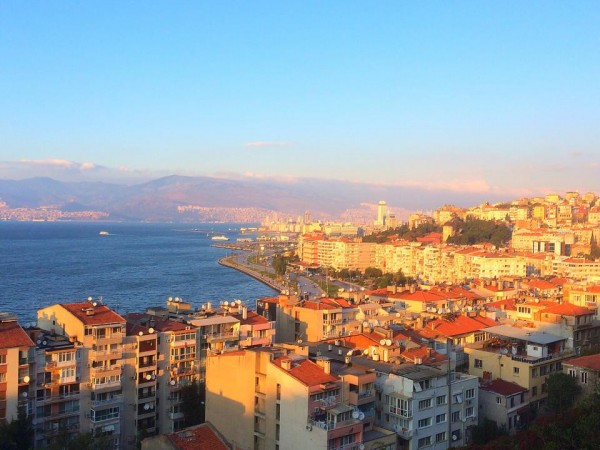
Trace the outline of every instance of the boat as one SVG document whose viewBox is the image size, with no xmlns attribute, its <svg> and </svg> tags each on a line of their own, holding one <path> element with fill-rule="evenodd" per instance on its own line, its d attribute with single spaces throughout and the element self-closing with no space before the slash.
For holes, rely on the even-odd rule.
<svg viewBox="0 0 600 450">
<path fill-rule="evenodd" d="M 211 237 L 211 240 L 218 241 L 227 241 L 230 239 L 224 235 L 216 235 Z"/>
<path fill-rule="evenodd" d="M 103 231 L 105 230 L 101 231 L 100 230 L 99 235 L 109 235 L 109 232 L 107 231 Z"/>
</svg>

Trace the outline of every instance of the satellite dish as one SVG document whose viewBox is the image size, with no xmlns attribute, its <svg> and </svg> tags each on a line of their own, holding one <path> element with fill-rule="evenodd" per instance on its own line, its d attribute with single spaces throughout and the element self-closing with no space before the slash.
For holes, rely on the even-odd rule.
<svg viewBox="0 0 600 450">
<path fill-rule="evenodd" d="M 365 321 L 362 323 L 363 327 L 368 327 L 369 325 L 368 321 Z"/>
<path fill-rule="evenodd" d="M 36 342 L 37 345 L 40 345 L 41 344 L 41 340 L 39 338 Z"/>
<path fill-rule="evenodd" d="M 147 379 L 145 380 L 151 380 L 152 378 L 153 377 L 149 374 L 147 374 L 145 378 Z"/>
<path fill-rule="evenodd" d="M 354 419 L 358 419 L 359 415 L 359 412 L 355 410 L 352 412 L 352 416 Z"/>
<path fill-rule="evenodd" d="M 42 345 L 46 346 L 47 345 L 47 341 L 45 339 L 42 343 Z"/>
<path fill-rule="evenodd" d="M 369 351 L 368 349 L 365 349 L 363 352 L 364 355 L 368 355 Z"/>
<path fill-rule="evenodd" d="M 458 436 L 455 434 L 452 435 L 452 440 L 454 441 L 458 440 Z"/>
<path fill-rule="evenodd" d="M 93 301 L 92 306 L 96 307 L 97 306 L 97 302 L 94 302 Z"/>
<path fill-rule="evenodd" d="M 91 302 L 93 298 L 91 297 L 93 296 L 89 296 L 88 298 L 88 302 L 89 300 Z"/>
<path fill-rule="evenodd" d="M 379 343 L 380 343 L 381 346 L 384 346 L 386 344 L 386 340 L 385 339 L 381 339 Z"/>
<path fill-rule="evenodd" d="M 358 418 L 358 419 L 362 421 L 363 419 L 364 421 L 365 416 L 366 415 L 362 412 L 360 412 Z"/>
<path fill-rule="evenodd" d="M 171 386 L 174 386 L 176 384 L 175 380 L 170 380 L 170 382 L 169 382 Z"/>
<path fill-rule="evenodd" d="M 229 304 L 229 302 L 228 301 L 224 301 L 223 305 L 224 303 L 224 306 L 228 306 Z"/>
<path fill-rule="evenodd" d="M 141 336 L 143 336 L 143 331 L 139 331 L 138 335 Z"/>
<path fill-rule="evenodd" d="M 359 446 L 359 450 L 363 450 L 365 449 L 365 445 L 361 443 Z"/>
<path fill-rule="evenodd" d="M 24 383 L 28 383 L 30 382 L 30 378 L 29 376 L 25 376 L 23 379 Z"/>
<path fill-rule="evenodd" d="M 149 404 L 147 402 L 144 406 L 144 410 L 149 410 L 150 408 Z"/>
<path fill-rule="evenodd" d="M 149 333 L 152 334 L 155 332 L 154 328 L 150 327 L 152 328 L 149 328 Z"/>
<path fill-rule="evenodd" d="M 392 345 L 392 341 L 390 339 L 386 339 L 385 344 L 387 345 L 385 346 L 390 346 Z"/>
<path fill-rule="evenodd" d="M 172 301 L 173 299 L 173 297 L 168 297 L 168 301 Z"/>
<path fill-rule="evenodd" d="M 22 397 L 26 398 L 28 397 L 28 393 L 25 391 L 21 393 Z"/>
</svg>

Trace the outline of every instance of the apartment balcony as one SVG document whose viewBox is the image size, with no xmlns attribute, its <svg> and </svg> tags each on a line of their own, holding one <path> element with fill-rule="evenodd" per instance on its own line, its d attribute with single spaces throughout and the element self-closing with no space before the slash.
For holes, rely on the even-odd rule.
<svg viewBox="0 0 600 450">
<path fill-rule="evenodd" d="M 178 420 L 183 418 L 184 416 L 185 415 L 181 412 L 172 412 L 170 413 L 169 414 L 169 419 L 172 420 Z"/>
<path fill-rule="evenodd" d="M 182 347 L 195 346 L 196 344 L 196 340 L 195 338 L 193 339 L 177 340 L 173 340 L 170 344 L 171 347 Z"/>
<path fill-rule="evenodd" d="M 323 421 L 311 420 L 312 425 L 327 431 L 338 430 L 346 427 L 350 427 L 361 423 L 361 421 L 357 419 L 352 418 L 347 420 L 338 422 L 328 421 Z"/>
<path fill-rule="evenodd" d="M 99 400 L 95 400 L 91 401 L 91 405 L 92 407 L 96 407 L 113 404 L 117 403 L 121 403 L 123 400 L 123 396 L 122 394 L 119 394 L 115 395 L 111 395 L 109 396 L 105 399 Z"/>
<path fill-rule="evenodd" d="M 149 362 L 139 363 L 138 367 L 141 369 L 148 369 L 153 368 L 155 369 L 157 365 L 157 361 L 155 360 L 153 360 Z"/>
<path fill-rule="evenodd" d="M 240 346 L 242 347 L 259 346 L 264 345 L 268 345 L 272 343 L 272 341 L 271 337 L 248 337 L 243 340 L 240 341 Z"/>
<path fill-rule="evenodd" d="M 112 364 L 114 365 L 99 366 L 90 368 L 90 375 L 93 377 L 107 376 L 116 375 L 120 375 L 122 371 L 122 366 L 119 364 Z"/>
<path fill-rule="evenodd" d="M 89 350 L 89 356 L 90 360 L 94 360 L 98 361 L 108 359 L 122 359 L 122 348 L 112 350 Z"/>
<path fill-rule="evenodd" d="M 529 364 L 538 364 L 544 362 L 550 361 L 552 360 L 563 359 L 574 354 L 574 351 L 564 351 L 560 353 L 556 353 L 543 357 L 532 357 L 524 355 L 512 355 L 511 358 L 514 361 L 521 362 Z"/>
<path fill-rule="evenodd" d="M 412 438 L 413 434 L 413 430 L 411 429 L 406 428 L 397 426 L 395 429 L 397 435 L 404 439 L 410 440 Z"/>
<path fill-rule="evenodd" d="M 355 443 L 351 443 L 344 445 L 336 447 L 331 447 L 327 450 L 359 450 L 361 447 L 362 443 L 363 442 L 353 442 Z M 364 448 L 364 444 L 363 446 L 362 448 Z"/>
<path fill-rule="evenodd" d="M 221 332 L 217 333 L 210 333 L 206 334 L 206 341 L 210 343 L 214 342 L 218 342 L 231 341 L 239 340 L 239 332 Z"/>
<path fill-rule="evenodd" d="M 46 414 L 36 414 L 36 418 L 39 419 L 49 418 L 53 420 L 63 419 L 75 415 L 79 415 L 80 411 L 79 404 L 77 406 L 68 410 L 49 412 Z"/>
<path fill-rule="evenodd" d="M 355 405 L 361 405 L 366 404 L 372 402 L 376 400 L 375 389 L 366 391 L 358 392 L 349 392 L 348 403 Z"/>
<path fill-rule="evenodd" d="M 125 335 L 122 333 L 114 333 L 108 336 L 104 335 L 99 335 L 93 337 L 95 338 L 94 343 L 97 345 L 121 344 Z"/>
<path fill-rule="evenodd" d="M 323 322 L 324 325 L 338 325 L 343 323 L 343 318 L 336 318 L 334 319 L 324 319 Z"/>
<path fill-rule="evenodd" d="M 35 429 L 35 434 L 40 434 L 46 437 L 50 437 L 57 436 L 65 431 L 65 430 L 70 433 L 74 433 L 79 431 L 80 427 L 80 423 L 72 424 L 66 427 L 62 427 L 57 423 L 47 423 L 47 426 L 39 427 Z"/>
<path fill-rule="evenodd" d="M 91 390 L 95 392 L 99 391 L 108 390 L 112 390 L 116 389 L 121 388 L 122 384 L 121 385 L 121 380 L 117 380 L 115 381 L 111 381 L 103 383 L 89 383 Z"/>
<path fill-rule="evenodd" d="M 146 401 L 150 400 L 154 400 L 156 397 L 156 391 L 152 391 L 152 392 L 140 394 L 139 393 L 137 397 L 138 401 L 142 400 L 146 400 Z"/>
</svg>

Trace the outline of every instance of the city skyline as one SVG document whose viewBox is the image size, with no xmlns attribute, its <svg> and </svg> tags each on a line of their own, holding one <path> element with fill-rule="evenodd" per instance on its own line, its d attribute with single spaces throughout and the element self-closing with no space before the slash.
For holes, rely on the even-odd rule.
<svg viewBox="0 0 600 450">
<path fill-rule="evenodd" d="M 183 3 L 176 7 L 146 2 L 143 8 L 114 2 L 79 6 L 4 4 L 0 20 L 5 45 L 0 46 L 2 68 L 0 128 L 4 144 L 0 150 L 0 178 L 22 178 L 45 175 L 64 180 L 140 181 L 171 174 L 287 180 L 314 178 L 415 188 L 422 191 L 517 196 L 576 190 L 580 192 L 600 190 L 597 182 L 600 102 L 597 23 L 600 9 L 594 2 L 581 2 L 574 7 L 552 2 L 539 7 L 514 3 L 482 5 L 459 3 L 453 5 L 312 3 L 297 5 L 266 2 L 233 5 Z"/>
</svg>

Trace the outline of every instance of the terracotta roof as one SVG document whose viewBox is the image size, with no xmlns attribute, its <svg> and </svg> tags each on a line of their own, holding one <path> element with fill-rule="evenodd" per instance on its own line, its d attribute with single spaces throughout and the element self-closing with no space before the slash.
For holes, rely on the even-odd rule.
<svg viewBox="0 0 600 450">
<path fill-rule="evenodd" d="M 408 301 L 418 301 L 425 302 L 445 300 L 445 298 L 437 293 L 433 293 L 429 291 L 417 291 L 413 293 L 408 292 L 402 293 L 398 298 Z"/>
<path fill-rule="evenodd" d="M 523 281 L 521 284 L 530 288 L 534 288 L 542 290 L 552 290 L 557 289 L 558 286 L 550 282 L 543 280 L 539 279 L 541 280 L 533 280 Z"/>
<path fill-rule="evenodd" d="M 195 427 L 191 427 L 175 433 L 168 434 L 167 437 L 178 450 L 229 450 L 229 447 L 208 422 Z"/>
<path fill-rule="evenodd" d="M 469 317 L 460 315 L 455 317 L 454 320 L 450 321 L 445 319 L 436 319 L 427 323 L 427 325 L 421 330 L 423 335 L 429 335 L 430 337 L 443 336 L 456 336 L 475 332 L 497 324 L 490 325 L 486 324 L 479 320 L 475 320 Z"/>
<path fill-rule="evenodd" d="M 416 358 L 420 358 L 422 364 L 440 364 L 447 361 L 447 357 L 444 355 L 435 351 L 428 347 L 422 346 L 414 348 L 407 349 L 401 353 L 401 357 L 406 360 L 415 364 Z"/>
<path fill-rule="evenodd" d="M 86 325 L 98 325 L 105 324 L 124 323 L 125 319 L 105 305 L 98 305 L 94 307 L 90 302 L 82 302 L 78 303 L 69 303 L 58 305 L 65 309 Z M 88 315 L 87 310 L 91 310 L 92 308 L 94 312 L 93 315 Z"/>
<path fill-rule="evenodd" d="M 556 304 L 548 307 L 542 310 L 541 313 L 555 314 L 560 315 L 573 316 L 577 316 L 594 314 L 594 311 L 587 308 L 571 304 L 572 303 L 564 303 L 560 304 Z"/>
<path fill-rule="evenodd" d="M 583 356 L 570 359 L 562 361 L 562 364 L 565 364 L 593 370 L 600 371 L 600 354 L 595 354 L 593 355 Z"/>
<path fill-rule="evenodd" d="M 240 321 L 240 324 L 245 325 L 257 325 L 262 324 L 269 323 L 268 319 L 252 311 L 247 311 L 247 318 L 244 320 L 242 314 L 231 314 Z"/>
<path fill-rule="evenodd" d="M 313 386 L 337 381 L 336 377 L 330 374 L 325 373 L 322 367 L 321 367 L 309 360 L 305 359 L 299 362 L 293 362 L 290 370 L 286 372 L 307 386 Z M 274 365 L 281 367 L 281 361 L 292 358 L 283 357 L 273 360 Z"/>
<path fill-rule="evenodd" d="M 0 322 L 0 348 L 34 347 L 35 345 L 33 341 L 29 337 L 19 324 L 15 321 L 8 321 L 6 322 Z"/>
<path fill-rule="evenodd" d="M 501 300 L 493 302 L 487 303 L 483 305 L 485 309 L 490 309 L 488 308 L 497 309 L 516 310 L 515 300 L 513 299 L 504 299 L 506 300 Z"/>
<path fill-rule="evenodd" d="M 363 333 L 361 334 L 355 334 L 347 336 L 340 338 L 333 338 L 325 340 L 325 342 L 332 343 L 338 340 L 342 341 L 344 347 L 347 347 L 353 349 L 364 349 L 368 348 L 373 345 L 378 345 L 381 338 L 379 335 L 374 336 L 372 333 Z"/>
<path fill-rule="evenodd" d="M 509 382 L 502 379 L 496 379 L 492 381 L 481 386 L 481 389 L 484 390 L 505 396 L 509 396 L 521 393 L 522 392 L 527 392 L 527 389 L 522 387 L 515 383 Z"/>
</svg>

